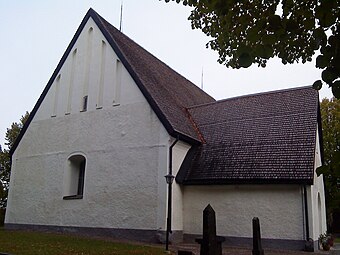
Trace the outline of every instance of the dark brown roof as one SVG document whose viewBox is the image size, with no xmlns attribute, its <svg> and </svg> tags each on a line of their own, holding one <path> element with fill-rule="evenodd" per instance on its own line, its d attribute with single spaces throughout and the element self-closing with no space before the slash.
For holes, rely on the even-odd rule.
<svg viewBox="0 0 340 255">
<path fill-rule="evenodd" d="M 207 143 L 194 147 L 187 156 L 181 168 L 176 180 L 184 184 L 212 184 L 243 183 L 309 183 L 313 181 L 317 125 L 318 121 L 318 92 L 310 87 L 299 88 L 239 97 L 208 104 L 192 107 L 188 109 Z"/>
</svg>

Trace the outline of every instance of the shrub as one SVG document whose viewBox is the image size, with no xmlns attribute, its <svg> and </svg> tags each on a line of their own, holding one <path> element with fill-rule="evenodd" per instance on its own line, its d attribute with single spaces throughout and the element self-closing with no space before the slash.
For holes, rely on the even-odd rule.
<svg viewBox="0 0 340 255">
<path fill-rule="evenodd" d="M 5 215 L 6 209 L 4 208 L 0 208 L 0 226 L 4 226 Z"/>
</svg>

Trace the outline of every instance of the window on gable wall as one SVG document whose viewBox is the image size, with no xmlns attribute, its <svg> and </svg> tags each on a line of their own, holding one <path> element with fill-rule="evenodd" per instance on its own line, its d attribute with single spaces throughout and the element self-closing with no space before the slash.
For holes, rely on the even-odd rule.
<svg viewBox="0 0 340 255">
<path fill-rule="evenodd" d="M 63 199 L 67 200 L 72 199 L 82 199 L 83 197 L 84 190 L 85 176 L 86 160 L 84 156 L 82 155 L 72 155 L 68 160 L 67 164 L 67 168 L 65 172 L 64 187 L 64 195 Z"/>
<path fill-rule="evenodd" d="M 87 95 L 83 97 L 82 105 L 82 109 L 81 112 L 83 112 L 87 111 L 88 101 L 88 96 Z"/>
</svg>

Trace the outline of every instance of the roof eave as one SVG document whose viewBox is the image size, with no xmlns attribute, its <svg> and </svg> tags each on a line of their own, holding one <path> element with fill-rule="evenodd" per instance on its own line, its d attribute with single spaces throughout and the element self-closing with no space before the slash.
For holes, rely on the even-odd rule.
<svg viewBox="0 0 340 255">
<path fill-rule="evenodd" d="M 319 144 L 320 148 L 321 160 L 322 165 L 324 165 L 324 154 L 323 139 L 322 124 L 321 113 L 320 104 L 319 95 L 318 98 L 317 115 L 317 124 L 318 130 L 317 130 L 319 137 Z"/>
<path fill-rule="evenodd" d="M 277 178 L 271 179 L 262 178 L 256 179 L 257 178 L 254 178 L 250 179 L 205 179 L 187 180 L 183 180 L 183 181 L 179 183 L 187 186 L 192 185 L 268 185 L 273 184 L 302 185 L 312 185 L 313 183 L 313 179 L 281 179 Z"/>
</svg>

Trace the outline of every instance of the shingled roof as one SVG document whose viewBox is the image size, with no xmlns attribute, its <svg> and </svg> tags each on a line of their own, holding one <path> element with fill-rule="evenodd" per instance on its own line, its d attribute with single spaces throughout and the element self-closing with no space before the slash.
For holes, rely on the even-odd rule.
<svg viewBox="0 0 340 255">
<path fill-rule="evenodd" d="M 314 174 L 314 163 L 319 105 L 318 92 L 311 87 L 298 88 L 239 97 L 202 105 L 191 107 L 189 111 L 207 143 L 192 148 L 187 155 L 178 175 L 175 181 L 186 184 L 271 183 L 312 183 Z"/>
</svg>

